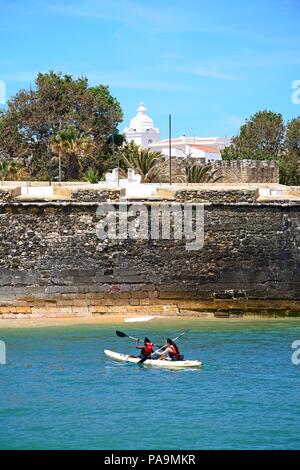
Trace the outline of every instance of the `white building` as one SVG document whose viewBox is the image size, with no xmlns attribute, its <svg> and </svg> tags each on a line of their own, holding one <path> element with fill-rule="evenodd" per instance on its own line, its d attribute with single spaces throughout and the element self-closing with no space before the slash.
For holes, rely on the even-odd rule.
<svg viewBox="0 0 300 470">
<path fill-rule="evenodd" d="M 185 157 L 189 156 L 197 158 L 203 158 L 206 162 L 218 160 L 222 159 L 220 151 L 230 144 L 230 139 L 226 138 L 214 137 L 208 138 L 190 137 L 182 136 L 182 137 L 171 139 L 171 155 L 178 157 Z M 164 139 L 147 146 L 153 150 L 160 152 L 169 157 L 169 139 Z"/>
<path fill-rule="evenodd" d="M 125 135 L 128 142 L 133 142 L 143 147 L 147 148 L 151 144 L 156 142 L 160 140 L 160 132 L 159 128 L 154 127 L 153 121 L 146 113 L 147 110 L 142 102 L 137 109 L 137 113 L 135 117 L 131 119 L 129 127 L 126 127 L 124 130 Z"/>
<path fill-rule="evenodd" d="M 207 138 L 193 137 L 188 137 L 184 135 L 178 138 L 171 139 L 171 156 L 184 158 L 188 156 L 205 159 L 205 162 L 213 161 L 222 159 L 220 151 L 230 144 L 230 138 L 212 137 Z M 137 110 L 137 115 L 130 121 L 130 125 L 124 129 L 125 136 L 128 142 L 133 142 L 142 147 L 152 149 L 169 157 L 169 139 L 160 140 L 160 130 L 154 126 L 153 120 L 146 114 L 146 109 L 143 103 L 141 103 Z"/>
</svg>

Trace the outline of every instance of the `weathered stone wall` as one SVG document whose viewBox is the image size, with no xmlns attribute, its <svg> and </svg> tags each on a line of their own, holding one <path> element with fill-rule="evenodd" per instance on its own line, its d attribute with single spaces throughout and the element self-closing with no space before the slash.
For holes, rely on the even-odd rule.
<svg viewBox="0 0 300 470">
<path fill-rule="evenodd" d="M 186 157 L 187 158 L 171 156 L 172 178 L 172 183 L 181 183 L 186 182 L 186 164 L 194 165 L 193 164 L 201 165 L 205 165 L 205 159 L 200 158 L 196 158 Z M 163 183 L 169 183 L 169 158 L 165 157 L 161 159 L 161 170 L 158 178 L 158 182 Z"/>
<path fill-rule="evenodd" d="M 8 188 L 1 188 L 0 186 L 0 202 L 5 202 L 13 200 L 15 198 L 20 195 L 21 191 L 20 188 L 12 188 L 14 189 Z"/>
<path fill-rule="evenodd" d="M 230 183 L 279 183 L 279 167 L 278 162 L 272 161 L 239 160 L 226 161 L 225 159 L 220 161 L 216 161 L 211 163 L 213 170 L 217 170 L 216 176 L 222 176 L 217 182 Z M 192 158 L 172 157 L 172 178 L 173 182 L 186 182 L 186 177 L 185 168 L 186 164 L 193 164 L 202 165 L 205 163 L 203 159 L 197 158 Z M 169 182 L 169 172 L 168 159 L 166 159 L 162 165 L 163 170 L 160 175 L 160 182 Z"/>
<path fill-rule="evenodd" d="M 258 189 L 228 189 L 220 190 L 219 188 L 215 190 L 213 189 L 181 189 L 176 191 L 174 197 L 177 202 L 220 202 L 238 203 L 239 202 L 255 202 L 259 195 Z"/>
<path fill-rule="evenodd" d="M 98 202 L 98 203 L 102 202 L 119 201 L 121 197 L 125 196 L 125 189 L 101 189 L 97 188 L 85 189 L 81 188 L 73 189 L 71 192 L 71 196 L 72 200 L 84 202 Z"/>
<path fill-rule="evenodd" d="M 213 168 L 219 171 L 222 176 L 220 182 L 229 183 L 279 183 L 279 166 L 278 162 L 274 161 L 237 160 L 228 161 L 224 160 L 222 161 L 217 161 L 213 163 Z"/>
<path fill-rule="evenodd" d="M 186 251 L 185 241 L 163 240 L 125 241 L 99 240 L 96 235 L 96 204 L 71 202 L 59 203 L 1 203 L 0 211 L 0 318 L 50 316 L 48 317 L 99 315 L 106 313 L 152 313 L 181 314 L 187 311 L 196 310 L 226 309 L 254 311 L 261 309 L 270 309 L 293 311 L 300 310 L 300 205 L 245 203 L 213 203 L 205 205 L 205 243 L 202 251 Z"/>
</svg>

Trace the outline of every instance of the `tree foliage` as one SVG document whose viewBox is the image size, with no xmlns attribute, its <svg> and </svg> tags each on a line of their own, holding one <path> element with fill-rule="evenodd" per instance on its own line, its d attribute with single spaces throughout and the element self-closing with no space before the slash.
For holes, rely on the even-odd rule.
<svg viewBox="0 0 300 470">
<path fill-rule="evenodd" d="M 279 182 L 282 184 L 296 186 L 300 185 L 300 175 L 299 158 L 297 158 L 291 154 L 287 154 L 279 160 Z"/>
<path fill-rule="evenodd" d="M 3 160 L 5 161 L 0 161 L 0 173 L 2 181 L 2 184 L 7 177 L 10 176 L 13 178 L 16 174 L 18 170 L 18 165 L 15 161 L 11 161 Z"/>
<path fill-rule="evenodd" d="M 286 130 L 285 150 L 280 159 L 280 182 L 284 184 L 291 185 L 300 185 L 300 117 L 293 119 L 287 123 Z"/>
<path fill-rule="evenodd" d="M 48 177 L 47 162 L 47 152 L 53 137 L 70 126 L 74 126 L 78 134 L 88 133 L 92 137 L 95 144 L 93 155 L 95 165 L 101 167 L 102 152 L 113 133 L 117 133 L 117 127 L 122 119 L 122 110 L 117 100 L 111 95 L 107 86 L 101 85 L 89 87 L 87 78 L 82 77 L 74 78 L 70 75 L 64 75 L 51 71 L 45 74 L 39 73 L 35 81 L 35 88 L 27 90 L 21 90 L 8 102 L 7 109 L 1 112 L 0 119 L 0 153 L 5 158 L 21 159 L 32 154 L 31 172 L 33 176 L 44 179 Z"/>
<path fill-rule="evenodd" d="M 51 149 L 53 154 L 61 160 L 65 176 L 67 180 L 71 179 L 75 180 L 79 178 L 82 168 L 82 160 L 92 154 L 95 148 L 95 144 L 91 135 L 84 133 L 79 134 L 74 125 L 70 125 L 64 130 L 58 132 L 51 141 Z"/>
<path fill-rule="evenodd" d="M 300 117 L 298 117 L 293 119 L 287 123 L 286 132 L 286 148 L 289 153 L 300 159 Z"/>
<path fill-rule="evenodd" d="M 246 159 L 264 160 L 277 159 L 280 155 L 283 149 L 284 145 L 285 128 L 282 115 L 269 111 L 266 110 L 258 112 L 252 116 L 241 126 L 239 134 L 232 139 L 232 144 L 222 151 L 222 158 L 227 160 Z"/>
<path fill-rule="evenodd" d="M 281 114 L 277 114 L 270 111 L 261 111 L 252 116 L 241 126 L 239 134 L 232 139 L 232 144 L 224 149 L 221 153 L 224 160 L 250 159 L 257 160 L 275 160 L 279 161 L 280 183 L 290 185 L 300 185 L 300 117 L 293 119 L 285 125 Z"/>
</svg>

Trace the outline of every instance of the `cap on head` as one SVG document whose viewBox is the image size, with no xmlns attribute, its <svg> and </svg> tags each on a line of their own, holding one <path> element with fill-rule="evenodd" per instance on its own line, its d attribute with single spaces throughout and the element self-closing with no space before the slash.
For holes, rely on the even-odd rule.
<svg viewBox="0 0 300 470">
<path fill-rule="evenodd" d="M 151 342 L 149 338 L 145 337 L 144 342 L 145 343 L 150 343 Z"/>
</svg>

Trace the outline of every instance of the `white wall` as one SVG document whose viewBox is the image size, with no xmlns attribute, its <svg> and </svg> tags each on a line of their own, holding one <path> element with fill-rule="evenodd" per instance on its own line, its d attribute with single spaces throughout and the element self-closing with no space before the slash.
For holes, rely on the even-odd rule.
<svg viewBox="0 0 300 470">
<path fill-rule="evenodd" d="M 145 148 L 148 148 L 149 144 L 154 143 L 160 140 L 160 137 L 158 133 L 154 131 L 142 132 L 136 132 L 132 131 L 132 132 L 127 131 L 125 134 L 126 138 L 128 142 L 132 142 L 132 141 L 136 144 Z M 149 142 L 150 139 L 153 142 Z"/>
</svg>

